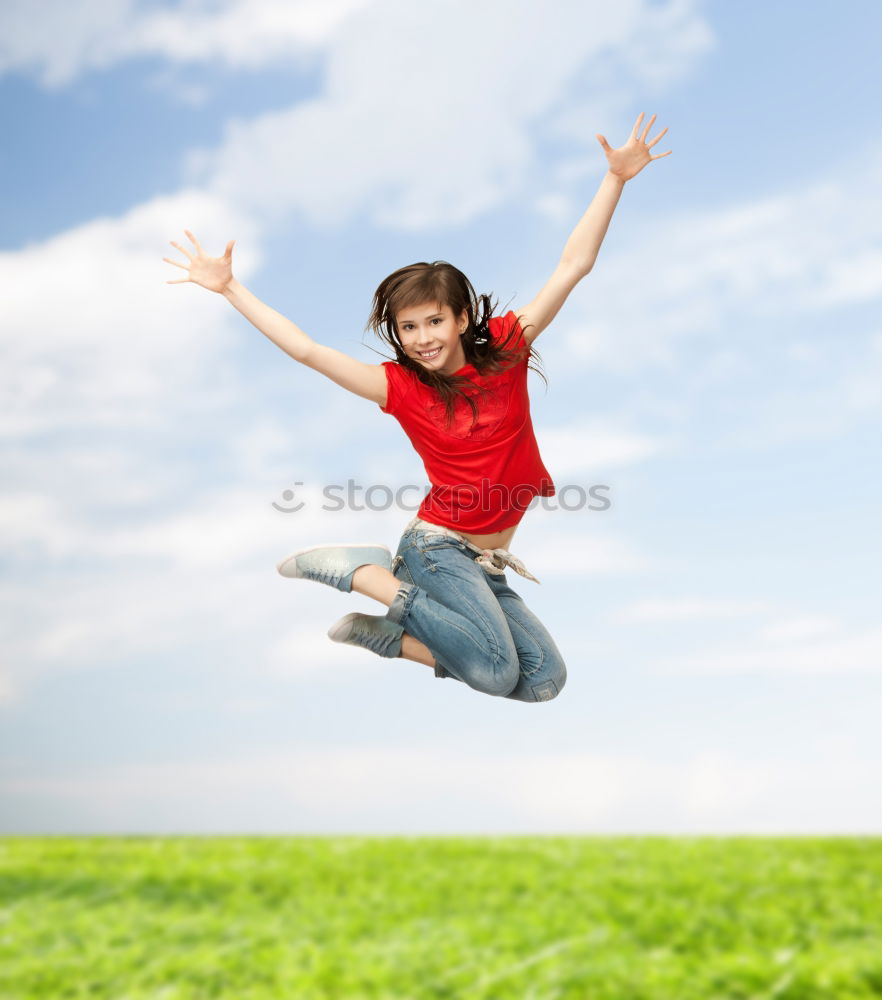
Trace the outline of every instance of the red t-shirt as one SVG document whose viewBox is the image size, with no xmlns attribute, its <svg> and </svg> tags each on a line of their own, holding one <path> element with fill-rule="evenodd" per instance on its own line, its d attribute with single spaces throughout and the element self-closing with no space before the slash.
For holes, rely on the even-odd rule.
<svg viewBox="0 0 882 1000">
<path fill-rule="evenodd" d="M 519 361 L 500 373 L 482 375 L 469 363 L 454 374 L 468 376 L 472 382 L 490 390 L 485 400 L 477 390 L 468 390 L 479 410 L 476 420 L 466 400 L 456 397 L 453 424 L 446 426 L 446 405 L 438 392 L 421 382 L 415 374 L 394 361 L 384 362 L 388 391 L 386 406 L 380 408 L 397 419 L 423 461 L 431 486 L 417 513 L 425 521 L 474 534 L 490 534 L 518 524 L 534 495 L 553 496 L 556 489 L 541 459 L 530 416 L 527 382 L 528 348 Z M 524 336 L 513 310 L 504 316 L 489 318 L 489 336 L 503 343 L 514 325 L 517 331 L 507 348 L 525 347 Z"/>
</svg>

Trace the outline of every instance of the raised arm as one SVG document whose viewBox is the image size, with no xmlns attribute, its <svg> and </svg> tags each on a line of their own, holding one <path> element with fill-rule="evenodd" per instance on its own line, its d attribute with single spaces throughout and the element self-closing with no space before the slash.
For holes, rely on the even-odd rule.
<svg viewBox="0 0 882 1000">
<path fill-rule="evenodd" d="M 535 298 L 525 308 L 513 310 L 520 318 L 526 342 L 531 343 L 553 320 L 576 284 L 592 270 L 625 183 L 634 176 L 649 162 L 670 154 L 672 150 L 652 156 L 649 151 L 667 131 L 667 127 L 648 144 L 646 138 L 656 116 L 652 116 L 639 137 L 638 132 L 643 116 L 642 112 L 638 117 L 626 144 L 618 149 L 612 149 L 602 135 L 596 135 L 608 159 L 608 169 L 591 203 L 566 242 L 561 258 L 553 274 Z"/>
<path fill-rule="evenodd" d="M 238 311 L 269 339 L 295 360 L 324 375 L 345 389 L 385 407 L 387 396 L 386 374 L 381 364 L 373 365 L 362 362 L 338 350 L 315 342 L 293 322 L 263 302 L 232 276 L 232 251 L 235 241 L 230 241 L 222 257 L 214 258 L 207 256 L 191 231 L 184 230 L 196 249 L 195 254 L 174 241 L 169 242 L 189 259 L 189 265 L 164 257 L 164 261 L 188 271 L 188 277 L 166 281 L 172 283 L 194 282 L 225 297 Z"/>
</svg>

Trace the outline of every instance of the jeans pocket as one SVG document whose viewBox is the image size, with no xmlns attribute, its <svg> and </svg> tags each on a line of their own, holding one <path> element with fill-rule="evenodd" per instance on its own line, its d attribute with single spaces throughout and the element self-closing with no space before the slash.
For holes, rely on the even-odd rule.
<svg viewBox="0 0 882 1000">
<path fill-rule="evenodd" d="M 429 534 L 423 536 L 418 539 L 415 546 L 421 557 L 424 565 L 430 572 L 435 572 L 442 563 L 447 562 L 460 556 L 470 556 L 469 550 L 461 540 L 453 537 L 444 535 Z"/>
<path fill-rule="evenodd" d="M 409 584 L 413 585 L 414 581 L 405 561 L 401 554 L 396 554 L 392 560 L 390 568 L 393 575 L 398 579 Z"/>
</svg>

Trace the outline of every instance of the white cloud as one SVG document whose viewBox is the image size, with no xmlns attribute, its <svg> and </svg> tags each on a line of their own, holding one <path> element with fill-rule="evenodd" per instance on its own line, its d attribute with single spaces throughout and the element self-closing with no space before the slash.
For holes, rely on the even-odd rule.
<svg viewBox="0 0 882 1000">
<path fill-rule="evenodd" d="M 290 543 L 278 538 L 253 555 L 248 565 L 224 565 L 221 554 L 215 567 L 169 569 L 161 558 L 120 559 L 109 563 L 96 557 L 86 570 L 75 566 L 4 585 L 0 592 L 8 618 L 2 632 L 3 656 L 0 666 L 0 702 L 10 708 L 28 699 L 35 687 L 47 676 L 83 674 L 109 665 L 120 671 L 132 670 L 132 662 L 148 656 L 156 663 L 172 661 L 188 648 L 210 674 L 212 661 L 220 656 L 226 666 L 258 676 L 276 676 L 297 680 L 308 675 L 311 685 L 319 668 L 323 683 L 345 685 L 355 670 L 372 669 L 369 652 L 362 663 L 352 657 L 362 651 L 334 644 L 325 634 L 328 627 L 354 604 L 349 600 L 344 608 L 325 587 L 280 578 L 274 563 L 292 549 Z M 381 612 L 379 604 L 367 613 Z"/>
<path fill-rule="evenodd" d="M 134 765 L 110 764 L 57 777 L 8 773 L 1 781 L 4 800 L 51 805 L 65 817 L 63 828 L 70 832 L 336 832 L 440 834 L 449 833 L 772 833 L 873 832 L 882 821 L 880 798 L 859 793 L 879 783 L 878 767 L 841 749 L 812 761 L 751 761 L 709 748 L 684 760 L 582 752 L 507 752 L 505 757 L 408 746 L 310 750 L 303 749 L 244 753 L 210 760 Z M 14 830 L 29 831 L 28 811 L 19 806 Z"/>
<path fill-rule="evenodd" d="M 859 247 L 851 249 L 844 258 L 834 258 L 829 262 L 823 282 L 815 289 L 809 303 L 819 308 L 829 308 L 842 304 L 850 304 L 877 299 L 882 293 L 882 252 L 874 247 Z"/>
<path fill-rule="evenodd" d="M 87 68 L 103 68 L 116 61 L 122 41 L 126 36 L 137 10 L 135 0 L 86 0 L 73 4 L 58 0 L 43 0 L 38 4 L 23 0 L 6 0 L 0 7 L 0 72 L 23 72 L 37 76 L 45 87 L 58 87 L 68 83 Z"/>
<path fill-rule="evenodd" d="M 630 575 L 644 572 L 654 567 L 655 561 L 649 554 L 639 551 L 627 538 L 616 534 L 606 527 L 604 520 L 605 512 L 599 511 L 592 515 L 597 519 L 593 530 L 574 526 L 565 528 L 565 519 L 578 516 L 570 512 L 533 510 L 529 515 L 529 528 L 519 529 L 511 548 L 537 577 L 543 581 L 552 577 L 592 577 L 598 575 Z M 543 527 L 549 518 L 554 518 L 553 527 Z M 580 516 L 588 516 L 583 511 Z"/>
<path fill-rule="evenodd" d="M 8 613 L 3 634 L 4 657 L 0 667 L 0 701 L 15 702 L 44 674 L 85 670 L 99 663 L 124 663 L 131 656 L 166 655 L 188 644 L 207 648 L 220 639 L 232 650 L 247 642 L 246 660 L 267 673 L 300 674 L 312 660 L 349 664 L 352 651 L 331 643 L 324 631 L 343 612 L 328 604 L 326 588 L 280 578 L 275 567 L 283 557 L 310 544 L 371 538 L 394 549 L 403 524 L 401 512 L 324 511 L 319 486 L 302 489 L 304 509 L 287 516 L 272 509 L 270 498 L 252 489 L 228 487 L 191 496 L 186 503 L 116 509 L 113 498 L 100 505 L 79 494 L 52 496 L 40 491 L 11 493 L 0 502 L 5 558 L 15 568 L 0 594 Z M 345 675 L 331 669 L 328 680 L 345 684 Z M 308 647 L 303 645 L 303 635 L 313 636 Z M 380 613 L 380 605 L 370 601 L 374 613 Z M 63 452 L 56 460 L 64 468 Z"/>
<path fill-rule="evenodd" d="M 277 545 L 293 545 L 298 541 L 323 536 L 330 542 L 356 539 L 367 530 L 388 541 L 397 540 L 407 515 L 396 509 L 360 512 L 345 505 L 339 510 L 327 502 L 319 485 L 299 487 L 298 500 L 304 507 L 287 515 L 272 508 L 272 497 L 240 485 L 190 497 L 187 502 L 168 507 L 150 506 L 142 517 L 128 511 L 120 518 L 109 518 L 102 512 L 42 493 L 11 492 L 0 500 L 0 521 L 6 531 L 6 557 L 26 561 L 37 556 L 44 564 L 89 558 L 92 565 L 117 564 L 120 570 L 143 559 L 145 565 L 160 566 L 170 572 L 211 572 L 245 566 L 261 552 L 265 560 Z M 274 563 L 288 552 L 280 552 Z"/>
<path fill-rule="evenodd" d="M 741 429 L 728 436 L 727 443 L 750 444 L 759 437 L 768 445 L 782 445 L 801 440 L 828 440 L 840 436 L 860 421 L 879 418 L 882 413 L 882 334 L 876 331 L 866 335 L 849 332 L 847 350 L 843 352 L 843 345 L 835 345 L 831 353 L 819 349 L 811 359 L 812 368 L 820 377 L 806 385 L 780 385 L 756 403 L 756 427 Z"/>
<path fill-rule="evenodd" d="M 846 631 L 844 627 L 834 635 L 834 624 L 824 617 L 816 619 L 791 619 L 764 628 L 753 638 L 748 637 L 739 645 L 710 647 L 699 653 L 692 652 L 653 658 L 652 670 L 662 674 L 697 675 L 756 673 L 786 673 L 817 675 L 855 672 L 877 674 L 882 670 L 882 630 L 874 629 Z"/>
<path fill-rule="evenodd" d="M 675 442 L 644 433 L 611 426 L 608 421 L 595 418 L 577 420 L 557 426 L 544 426 L 537 432 L 544 462 L 557 482 L 563 477 L 604 471 L 608 469 L 636 463 L 675 447 Z"/>
<path fill-rule="evenodd" d="M 106 70 L 123 61 L 141 57 L 161 57 L 174 64 L 220 63 L 232 68 L 256 69 L 299 58 L 301 62 L 328 44 L 337 30 L 351 16 L 375 0 L 228 0 L 208 5 L 191 2 L 164 8 L 135 0 L 81 0 L 73 5 L 62 0 L 42 0 L 38 5 L 25 0 L 8 0 L 0 8 L 0 72 L 20 72 L 35 76 L 45 88 L 61 88 L 87 72 Z"/>
<path fill-rule="evenodd" d="M 183 260 L 168 240 L 184 241 L 183 226 L 190 227 L 207 246 L 218 245 L 227 232 L 240 233 L 244 247 L 236 268 L 244 281 L 260 262 L 252 224 L 227 205 L 206 193 L 184 190 L 173 196 L 156 198 L 115 219 L 97 219 L 20 250 L 0 254 L 0 283 L 4 288 L 4 321 L 0 338 L 7 361 L 0 385 L 4 415 L 0 435 L 14 436 L 73 427 L 166 427 L 170 422 L 163 404 L 170 389 L 200 393 L 200 406 L 229 402 L 234 375 L 221 356 L 235 341 L 230 305 L 195 285 L 167 285 L 165 280 L 185 274 L 162 261 L 163 254 Z"/>
<path fill-rule="evenodd" d="M 611 619 L 617 623 L 657 622 L 661 623 L 750 616 L 769 611 L 766 602 L 756 602 L 702 598 L 665 598 L 663 599 L 648 599 L 632 603 L 612 613 Z"/>
<path fill-rule="evenodd" d="M 858 305 L 882 297 L 882 263 L 878 250 L 882 229 L 879 214 L 865 211 L 882 182 L 882 148 L 872 145 L 862 153 L 860 169 L 840 170 L 835 163 L 825 168 L 836 180 L 819 179 L 784 193 L 641 223 L 639 242 L 612 256 L 602 251 L 594 270 L 575 288 L 544 352 L 548 363 L 564 358 L 569 368 L 589 367 L 632 375 L 644 368 L 680 369 L 685 350 L 699 337 L 703 356 L 718 346 L 736 372 L 743 353 L 757 348 L 749 326 L 774 320 L 784 337 L 802 338 L 798 318 L 847 305 Z M 741 323 L 745 331 L 733 342 L 730 333 Z M 628 189 L 617 212 L 625 211 Z"/>
<path fill-rule="evenodd" d="M 877 332 L 868 337 L 865 345 L 866 351 L 863 357 L 858 357 L 858 364 L 843 380 L 841 386 L 841 400 L 845 407 L 853 412 L 873 410 L 882 407 L 882 332 Z"/>
<path fill-rule="evenodd" d="M 229 127 L 223 147 L 193 160 L 194 175 L 225 197 L 243 199 L 263 217 L 275 219 L 294 209 L 319 228 L 338 226 L 363 213 L 377 226 L 414 230 L 461 225 L 505 201 L 519 191 L 531 166 L 542 134 L 536 124 L 559 112 L 569 92 L 573 108 L 590 107 L 595 122 L 616 117 L 632 95 L 646 91 L 648 72 L 654 88 L 686 71 L 710 44 L 708 29 L 691 2 L 677 2 L 663 7 L 634 0 L 614 5 L 565 1 L 520 6 L 516 18 L 502 0 L 472 6 L 463 0 L 448 0 L 441 7 L 409 4 L 395 0 L 354 16 L 342 25 L 327 54 L 325 92 L 318 98 Z M 602 96 L 613 91 L 595 84 L 574 85 L 599 56 L 614 61 L 619 71 L 614 100 Z M 651 41 L 653 58 L 645 61 L 634 54 Z M 593 150 L 599 166 L 603 155 L 592 135 Z M 587 21 L 591 30 L 573 30 L 571 25 Z"/>
<path fill-rule="evenodd" d="M 839 623 L 830 616 L 800 616 L 786 619 L 768 624 L 759 633 L 761 638 L 778 642 L 790 642 L 813 638 L 819 635 L 830 632 L 836 628 Z"/>
<path fill-rule="evenodd" d="M 160 57 L 173 66 L 211 63 L 252 70 L 298 61 L 299 69 L 329 48 L 353 21 L 365 39 L 367 58 L 358 60 L 348 77 L 341 69 L 345 85 L 356 91 L 364 86 L 363 68 L 391 63 L 399 81 L 418 89 L 437 75 L 437 65 L 415 80 L 427 58 L 425 39 L 431 37 L 442 60 L 454 53 L 456 69 L 479 66 L 487 52 L 517 55 L 521 46 L 536 42 L 530 52 L 534 68 L 537 55 L 554 54 L 539 73 L 519 74 L 532 83 L 519 94 L 530 112 L 543 103 L 542 76 L 575 73 L 570 53 L 579 46 L 594 57 L 580 69 L 586 86 L 598 91 L 621 87 L 626 77 L 639 81 L 640 89 L 661 87 L 678 78 L 712 43 L 709 28 L 697 14 L 695 0 L 673 0 L 663 5 L 627 0 L 612 8 L 597 2 L 576 4 L 571 0 L 520 5 L 515 18 L 502 2 L 472 7 L 450 0 L 425 9 L 381 0 L 223 0 L 209 5 L 191 1 L 163 7 L 140 0 L 85 0 L 73 5 L 60 0 L 42 0 L 38 7 L 26 0 L 8 0 L 0 9 L 0 72 L 34 75 L 47 89 L 65 86 L 85 73 L 106 70 L 122 62 L 141 57 Z M 551 131 L 561 134 L 584 133 L 577 103 L 557 107 Z M 588 18 L 591 31 L 573 31 L 572 25 Z"/>
<path fill-rule="evenodd" d="M 145 52 L 160 54 L 171 60 L 183 63 L 221 60 L 231 67 L 259 68 L 294 58 L 311 49 L 327 45 L 339 29 L 352 15 L 374 5 L 377 0 L 228 0 L 212 9 L 184 5 L 174 9 L 145 11 L 131 36 L 128 48 L 130 54 Z"/>
<path fill-rule="evenodd" d="M 537 197 L 534 201 L 534 208 L 537 213 L 545 216 L 555 222 L 567 222 L 576 216 L 576 208 L 571 199 L 557 192 L 548 192 Z"/>
</svg>

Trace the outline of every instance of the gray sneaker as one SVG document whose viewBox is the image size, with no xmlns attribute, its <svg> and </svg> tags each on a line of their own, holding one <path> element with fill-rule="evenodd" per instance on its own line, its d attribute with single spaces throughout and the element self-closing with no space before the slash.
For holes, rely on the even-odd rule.
<svg viewBox="0 0 882 1000">
<path fill-rule="evenodd" d="M 393 658 L 400 656 L 401 646 L 401 638 L 404 632 L 403 626 L 390 621 L 384 616 L 375 616 L 354 612 L 346 615 L 331 627 L 327 634 L 333 641 L 363 647 L 381 656 Z"/>
<path fill-rule="evenodd" d="M 282 560 L 277 566 L 278 572 L 285 577 L 311 580 L 324 583 L 344 592 L 351 592 L 352 576 L 356 569 L 365 564 L 378 564 L 389 570 L 391 566 L 391 552 L 387 547 L 367 544 L 317 546 L 302 550 Z"/>
</svg>

